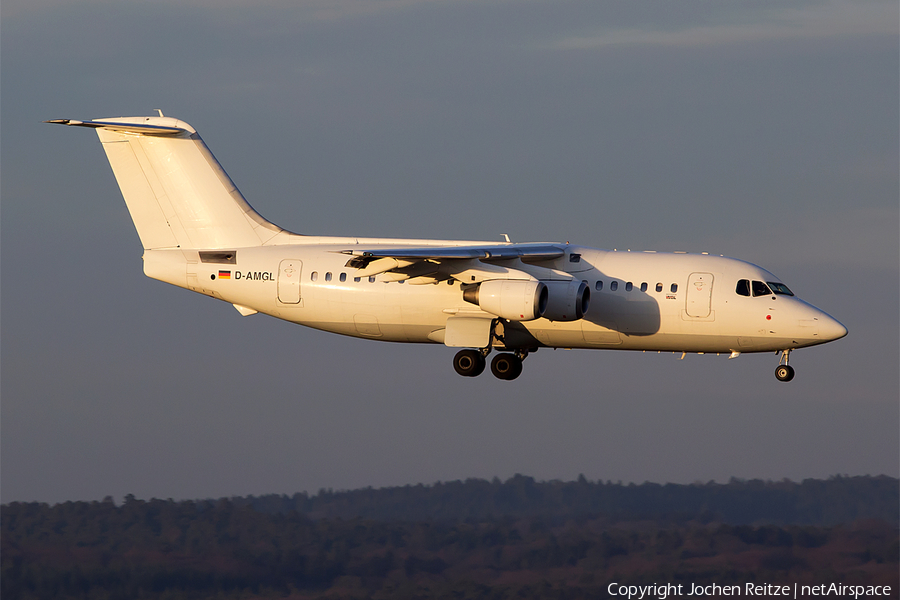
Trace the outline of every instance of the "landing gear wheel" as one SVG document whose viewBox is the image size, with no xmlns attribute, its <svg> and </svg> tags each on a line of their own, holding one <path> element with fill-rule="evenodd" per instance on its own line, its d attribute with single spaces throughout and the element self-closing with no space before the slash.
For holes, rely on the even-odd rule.
<svg viewBox="0 0 900 600">
<path fill-rule="evenodd" d="M 484 355 L 478 350 L 465 349 L 458 352 L 453 359 L 453 365 L 455 370 L 459 375 L 469 377 L 475 377 L 479 375 L 484 371 L 486 364 Z"/>
<path fill-rule="evenodd" d="M 793 368 L 787 365 L 779 365 L 775 371 L 775 375 L 778 380 L 784 382 L 788 382 L 792 380 L 795 373 Z"/>
<path fill-rule="evenodd" d="M 494 376 L 502 380 L 514 380 L 522 373 L 522 360 L 514 354 L 508 353 L 502 353 L 495 356 L 491 363 L 491 370 Z"/>
</svg>

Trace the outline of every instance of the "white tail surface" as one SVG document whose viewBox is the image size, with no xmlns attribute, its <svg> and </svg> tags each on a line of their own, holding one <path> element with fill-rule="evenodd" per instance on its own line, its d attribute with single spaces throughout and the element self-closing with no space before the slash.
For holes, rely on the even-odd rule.
<svg viewBox="0 0 900 600">
<path fill-rule="evenodd" d="M 261 217 L 247 202 L 197 133 L 189 124 L 170 117 L 118 117 L 85 122 L 66 120 L 50 121 L 55 123 L 95 128 L 105 151 L 142 243 L 144 249 L 215 249 L 245 247 L 282 243 L 295 236 Z"/>
</svg>

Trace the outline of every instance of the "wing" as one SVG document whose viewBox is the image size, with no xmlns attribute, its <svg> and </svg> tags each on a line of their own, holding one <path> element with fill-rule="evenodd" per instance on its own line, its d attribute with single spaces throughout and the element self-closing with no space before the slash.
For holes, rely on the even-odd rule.
<svg viewBox="0 0 900 600">
<path fill-rule="evenodd" d="M 358 270 L 355 276 L 363 277 L 386 273 L 385 279 L 393 281 L 409 280 L 413 284 L 435 283 L 452 278 L 467 282 L 477 282 L 490 278 L 529 279 L 530 275 L 522 271 L 512 268 L 512 264 L 502 262 L 520 260 L 529 264 L 556 259 L 565 255 L 564 245 L 541 243 L 537 244 L 506 244 L 475 246 L 446 246 L 355 249 L 341 252 L 352 256 L 345 265 L 349 268 L 354 268 Z"/>
</svg>

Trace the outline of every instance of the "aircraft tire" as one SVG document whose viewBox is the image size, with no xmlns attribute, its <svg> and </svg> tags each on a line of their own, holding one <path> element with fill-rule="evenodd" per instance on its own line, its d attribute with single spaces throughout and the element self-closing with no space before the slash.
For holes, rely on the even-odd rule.
<svg viewBox="0 0 900 600">
<path fill-rule="evenodd" d="M 494 376 L 502 380 L 515 380 L 522 372 L 522 360 L 514 354 L 508 353 L 502 353 L 495 356 L 491 363 L 491 370 Z"/>
<path fill-rule="evenodd" d="M 775 375 L 778 380 L 784 382 L 788 382 L 792 380 L 795 373 L 793 368 L 787 365 L 779 365 L 775 371 Z"/>
<path fill-rule="evenodd" d="M 455 370 L 459 375 L 467 377 L 475 377 L 479 375 L 484 371 L 486 364 L 485 357 L 480 351 L 476 350 L 466 349 L 458 352 L 453 359 L 453 365 Z"/>
</svg>

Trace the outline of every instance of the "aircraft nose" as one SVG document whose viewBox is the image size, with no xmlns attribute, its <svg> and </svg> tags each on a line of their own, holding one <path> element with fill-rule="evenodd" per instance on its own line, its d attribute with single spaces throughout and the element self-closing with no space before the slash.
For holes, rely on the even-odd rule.
<svg viewBox="0 0 900 600">
<path fill-rule="evenodd" d="M 847 335 L 848 331 L 846 327 L 838 321 L 829 315 L 823 313 L 823 314 L 819 319 L 819 336 L 826 341 L 831 341 L 839 339 Z"/>
</svg>

